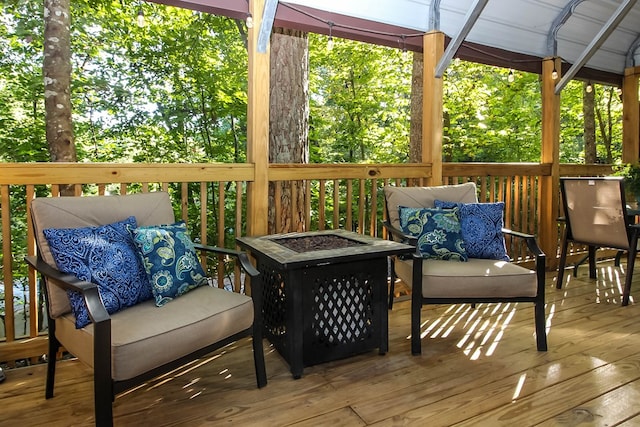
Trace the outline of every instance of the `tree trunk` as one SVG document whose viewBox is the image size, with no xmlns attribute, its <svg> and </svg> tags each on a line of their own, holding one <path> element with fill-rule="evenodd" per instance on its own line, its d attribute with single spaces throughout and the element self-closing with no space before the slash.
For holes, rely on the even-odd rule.
<svg viewBox="0 0 640 427">
<path fill-rule="evenodd" d="M 308 163 L 309 157 L 308 124 L 309 116 L 308 92 L 309 84 L 308 38 L 306 32 L 279 28 L 275 28 L 271 38 L 270 119 L 269 163 Z M 305 187 L 303 181 L 287 183 L 269 183 L 269 233 L 277 233 L 305 230 Z"/>
<path fill-rule="evenodd" d="M 77 157 L 72 124 L 70 91 L 71 69 L 70 30 L 70 0 L 44 0 L 44 58 L 43 65 L 46 135 L 51 161 L 56 162 L 77 162 Z M 73 194 L 73 188 L 69 186 L 61 186 L 61 194 L 66 195 Z"/>
<path fill-rule="evenodd" d="M 413 52 L 413 59 L 411 95 L 410 114 L 410 135 L 409 162 L 414 163 L 420 163 L 422 160 L 422 133 L 423 99 L 423 69 L 424 67 L 423 54 L 418 52 Z"/>
<path fill-rule="evenodd" d="M 595 113 L 594 109 L 595 93 L 593 86 L 591 86 L 591 91 L 586 90 L 591 84 L 583 81 L 583 106 L 584 130 L 585 164 L 591 164 L 596 163 L 597 159 L 596 149 L 595 120 Z"/>
<path fill-rule="evenodd" d="M 605 147 L 606 157 L 603 162 L 611 164 L 613 163 L 612 142 L 613 123 L 612 112 L 612 99 L 614 95 L 614 87 L 608 87 L 607 89 L 603 89 L 603 97 L 606 93 L 606 102 L 605 106 L 606 110 L 606 117 L 603 117 L 603 112 L 597 103 L 595 110 L 597 121 L 600 131 L 602 143 Z"/>
</svg>

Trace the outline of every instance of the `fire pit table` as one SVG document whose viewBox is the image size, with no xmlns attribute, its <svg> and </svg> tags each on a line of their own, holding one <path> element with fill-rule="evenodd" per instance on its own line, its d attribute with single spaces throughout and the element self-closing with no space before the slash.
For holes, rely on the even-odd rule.
<svg viewBox="0 0 640 427">
<path fill-rule="evenodd" d="M 253 254 L 262 278 L 264 293 L 263 319 L 265 335 L 289 364 L 294 378 L 300 378 L 304 367 L 350 356 L 378 348 L 381 355 L 388 351 L 387 285 L 388 269 L 387 257 L 391 255 L 409 254 L 416 250 L 412 246 L 343 230 L 320 231 L 237 238 L 238 245 Z"/>
</svg>

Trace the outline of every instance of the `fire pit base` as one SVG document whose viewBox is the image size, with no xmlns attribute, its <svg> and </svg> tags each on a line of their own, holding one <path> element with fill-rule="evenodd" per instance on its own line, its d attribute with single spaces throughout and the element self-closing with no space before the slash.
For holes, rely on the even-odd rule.
<svg viewBox="0 0 640 427">
<path fill-rule="evenodd" d="M 387 285 L 387 255 L 413 252 L 414 247 L 341 230 L 333 230 L 254 238 L 246 237 L 237 239 L 240 246 L 251 251 L 256 258 L 263 285 L 263 314 L 264 334 L 289 364 L 294 378 L 300 378 L 304 367 L 369 351 L 378 348 L 380 355 L 388 351 Z M 336 237 L 353 242 L 340 248 L 311 250 L 299 252 L 279 243 L 289 239 L 297 239 L 321 235 L 326 240 L 332 240 Z"/>
</svg>

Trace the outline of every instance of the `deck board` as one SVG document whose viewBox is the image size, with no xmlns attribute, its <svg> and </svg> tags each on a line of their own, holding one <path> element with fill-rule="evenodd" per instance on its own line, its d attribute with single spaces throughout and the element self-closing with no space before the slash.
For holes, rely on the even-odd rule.
<svg viewBox="0 0 640 427">
<path fill-rule="evenodd" d="M 495 425 L 516 426 L 640 426 L 640 321 L 640 304 L 620 307 L 620 293 L 625 271 L 604 262 L 598 266 L 599 279 L 589 280 L 586 267 L 581 267 L 577 279 L 569 275 L 564 289 L 556 291 L 553 272 L 548 274 L 546 306 L 549 352 L 536 352 L 532 306 L 528 304 L 480 304 L 474 309 L 467 305 L 425 307 L 422 314 L 423 355 L 411 356 L 409 338 L 410 302 L 406 297 L 398 299 L 389 315 L 390 352 L 383 356 L 373 351 L 350 358 L 305 368 L 303 378 L 294 381 L 284 360 L 264 341 L 269 385 L 257 390 L 249 339 L 244 339 L 118 397 L 113 407 L 116 426 L 201 426 L 222 424 L 284 426 L 396 426 L 400 425 L 459 426 Z M 44 365 L 7 370 L 7 379 L 0 387 L 0 425 L 93 425 L 92 370 L 71 359 L 59 363 L 54 399 L 44 400 Z M 640 273 L 631 290 L 640 299 Z"/>
</svg>

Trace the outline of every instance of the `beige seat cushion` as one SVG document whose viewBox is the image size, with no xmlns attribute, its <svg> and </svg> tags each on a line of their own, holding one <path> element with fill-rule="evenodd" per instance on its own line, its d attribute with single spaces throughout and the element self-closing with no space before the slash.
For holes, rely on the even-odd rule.
<svg viewBox="0 0 640 427">
<path fill-rule="evenodd" d="M 112 378 L 117 381 L 128 379 L 192 352 L 196 349 L 216 342 L 250 327 L 253 323 L 253 306 L 251 297 L 208 286 L 202 286 L 185 294 L 162 307 L 156 307 L 153 299 L 111 315 L 112 337 Z M 80 330 L 75 328 L 75 319 L 70 313 L 56 321 L 56 335 L 69 351 L 80 359 L 88 363 L 93 362 L 93 323 Z"/>
<path fill-rule="evenodd" d="M 466 262 L 459 262 L 435 260 L 423 260 L 422 296 L 426 298 L 491 297 L 533 297 L 537 295 L 537 279 L 535 271 L 507 262 L 498 260 L 476 259 L 470 259 Z M 404 281 L 408 286 L 412 287 L 412 260 L 396 260 L 395 264 L 398 277 Z"/>
</svg>

